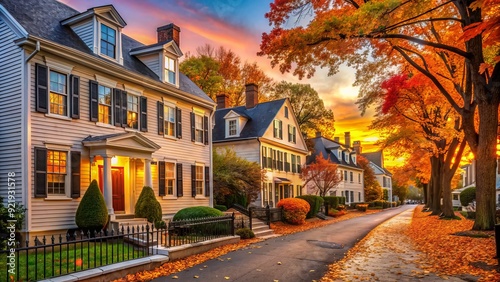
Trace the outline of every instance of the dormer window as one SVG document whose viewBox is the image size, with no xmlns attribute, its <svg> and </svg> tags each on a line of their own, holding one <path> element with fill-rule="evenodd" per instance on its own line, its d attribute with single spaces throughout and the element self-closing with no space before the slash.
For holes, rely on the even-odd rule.
<svg viewBox="0 0 500 282">
<path fill-rule="evenodd" d="M 237 134 L 237 120 L 235 119 L 231 119 L 233 120 L 228 120 L 228 136 L 236 136 Z"/>
<path fill-rule="evenodd" d="M 349 163 L 349 155 L 347 152 L 343 155 L 345 155 L 345 159 L 346 163 Z"/>
<path fill-rule="evenodd" d="M 116 30 L 106 25 L 101 23 L 100 44 L 100 53 L 114 59 L 116 59 Z"/>
<path fill-rule="evenodd" d="M 165 56 L 165 82 L 167 82 L 175 85 L 176 83 L 176 60 L 173 59 L 167 56 Z"/>
</svg>

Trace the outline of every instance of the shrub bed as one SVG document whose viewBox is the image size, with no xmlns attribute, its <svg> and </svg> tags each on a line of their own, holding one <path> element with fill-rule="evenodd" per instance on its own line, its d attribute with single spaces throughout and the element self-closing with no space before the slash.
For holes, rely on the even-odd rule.
<svg viewBox="0 0 500 282">
<path fill-rule="evenodd" d="M 368 204 L 358 204 L 357 203 L 356 208 L 358 211 L 366 212 L 368 207 Z"/>
<path fill-rule="evenodd" d="M 75 220 L 76 224 L 82 231 L 86 233 L 90 231 L 93 235 L 93 232 L 98 232 L 103 229 L 106 225 L 108 221 L 108 213 L 104 198 L 99 188 L 96 180 L 92 180 L 87 190 L 82 198 L 80 202 L 75 216 Z"/>
<path fill-rule="evenodd" d="M 345 210 L 341 210 L 331 209 L 328 211 L 328 215 L 334 217 L 339 217 L 346 214 L 346 211 Z"/>
<path fill-rule="evenodd" d="M 323 196 L 324 204 L 328 204 L 328 207 L 331 208 L 336 209 L 340 203 L 340 198 L 342 197 L 332 196 L 325 196 L 324 198 Z"/>
<path fill-rule="evenodd" d="M 222 216 L 223 214 L 221 211 L 214 208 L 203 206 L 198 206 L 194 207 L 190 207 L 179 210 L 174 216 L 173 219 L 174 221 L 199 218 L 211 217 Z"/>
<path fill-rule="evenodd" d="M 301 196 L 297 196 L 296 198 L 304 200 L 308 202 L 310 206 L 310 209 L 308 213 L 307 214 L 306 218 L 311 218 L 315 217 L 318 212 L 323 204 L 324 201 L 322 197 L 314 195 L 303 195 Z"/>
<path fill-rule="evenodd" d="M 251 229 L 247 228 L 240 228 L 235 231 L 236 235 L 240 236 L 241 239 L 250 239 L 255 237 L 255 235 L 253 231 Z"/>
<path fill-rule="evenodd" d="M 226 211 L 227 211 L 227 207 L 224 205 L 214 205 L 214 208 L 223 212 Z"/>
<path fill-rule="evenodd" d="M 310 210 L 310 206 L 308 202 L 300 198 L 286 198 L 278 201 L 277 207 L 283 207 L 284 218 L 286 222 L 291 224 L 298 225 L 305 223 L 306 216 Z"/>
</svg>

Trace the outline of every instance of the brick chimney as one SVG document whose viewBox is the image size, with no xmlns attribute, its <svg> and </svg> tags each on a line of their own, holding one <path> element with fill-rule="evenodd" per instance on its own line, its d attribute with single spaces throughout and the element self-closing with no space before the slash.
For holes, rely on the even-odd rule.
<svg viewBox="0 0 500 282">
<path fill-rule="evenodd" d="M 350 132 L 345 132 L 345 145 L 347 148 L 351 147 L 350 141 L 351 143 L 350 136 Z"/>
<path fill-rule="evenodd" d="M 253 83 L 250 83 L 245 85 L 246 103 L 246 109 L 253 108 L 258 104 L 258 87 L 257 85 Z"/>
<path fill-rule="evenodd" d="M 319 131 L 318 130 L 315 134 L 316 139 L 317 138 L 322 137 L 322 133 Z"/>
<path fill-rule="evenodd" d="M 216 96 L 217 108 L 218 109 L 223 109 L 228 107 L 229 105 L 229 96 L 225 94 L 220 94 Z"/>
<path fill-rule="evenodd" d="M 360 155 L 362 152 L 361 142 L 359 141 L 353 141 L 353 147 L 357 154 Z"/>
<path fill-rule="evenodd" d="M 163 42 L 171 40 L 174 40 L 176 44 L 180 47 L 180 28 L 174 24 L 172 23 L 167 25 L 163 26 L 157 28 L 157 32 L 158 42 Z"/>
<path fill-rule="evenodd" d="M 340 138 L 338 137 L 334 137 L 334 142 L 339 143 L 340 143 Z"/>
</svg>

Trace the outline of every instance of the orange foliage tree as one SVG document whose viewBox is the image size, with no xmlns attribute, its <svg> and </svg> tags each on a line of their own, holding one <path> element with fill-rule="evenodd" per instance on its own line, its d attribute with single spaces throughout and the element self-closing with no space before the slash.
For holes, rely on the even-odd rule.
<svg viewBox="0 0 500 282">
<path fill-rule="evenodd" d="M 363 169 L 364 197 L 365 202 L 369 202 L 381 199 L 383 195 L 382 189 L 376 178 L 375 173 L 373 169 L 370 165 L 370 161 L 361 155 L 358 155 L 356 158 L 357 164 Z"/>
<path fill-rule="evenodd" d="M 442 98 L 447 101 L 460 117 L 466 140 L 477 160 L 477 209 L 474 229 L 493 229 L 495 222 L 496 145 L 500 96 L 500 64 L 495 64 L 500 48 L 498 44 L 482 46 L 491 36 L 495 37 L 498 31 L 496 18 L 500 0 L 471 0 L 457 1 L 435 0 L 426 1 L 360 0 L 275 0 L 266 16 L 272 26 L 272 30 L 262 36 L 260 55 L 268 55 L 273 66 L 278 66 L 282 72 L 292 72 L 300 77 L 313 75 L 316 67 L 328 67 L 331 75 L 338 71 L 340 64 L 347 62 L 359 70 L 357 77 L 363 95 L 369 95 L 371 91 L 363 91 L 364 87 L 379 79 L 379 74 L 384 73 L 396 63 L 407 62 L 412 69 L 422 73 L 435 84 Z M 475 114 L 479 116 L 479 125 L 475 124 Z M 370 96 L 364 96 L 360 99 L 370 100 Z M 490 23 L 486 28 L 481 24 L 485 22 Z"/>
<path fill-rule="evenodd" d="M 334 188 L 339 184 L 341 180 L 339 174 L 337 170 L 337 165 L 326 159 L 320 154 L 316 157 L 315 162 L 308 165 L 302 169 L 302 177 L 304 181 L 304 185 L 311 185 L 315 191 L 315 194 L 319 194 L 323 198 L 329 191 Z"/>
</svg>

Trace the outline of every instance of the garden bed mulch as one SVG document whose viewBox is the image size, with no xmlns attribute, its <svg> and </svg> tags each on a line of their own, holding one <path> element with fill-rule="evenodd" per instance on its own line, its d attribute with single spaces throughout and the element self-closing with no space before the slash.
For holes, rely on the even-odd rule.
<svg viewBox="0 0 500 282">
<path fill-rule="evenodd" d="M 179 260 L 168 262 L 153 270 L 140 272 L 128 275 L 120 279 L 115 280 L 114 282 L 147 281 L 154 279 L 161 276 L 167 276 L 182 271 L 186 269 L 226 254 L 232 251 L 249 247 L 249 245 L 263 240 L 258 238 L 254 238 L 252 239 L 242 240 L 238 243 L 234 244 L 230 244 L 213 249 L 204 253 L 190 256 Z M 379 212 L 382 210 L 369 210 L 365 212 L 355 211 L 348 211 L 346 214 L 336 218 L 330 218 L 327 220 L 322 220 L 318 218 L 308 219 L 304 225 L 291 225 L 280 222 L 272 223 L 271 227 L 277 235 L 286 235 L 304 231 L 314 228 L 316 228 L 341 221 L 373 213 Z"/>
</svg>

